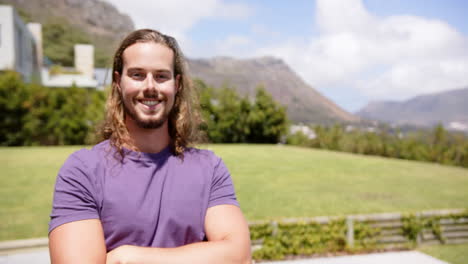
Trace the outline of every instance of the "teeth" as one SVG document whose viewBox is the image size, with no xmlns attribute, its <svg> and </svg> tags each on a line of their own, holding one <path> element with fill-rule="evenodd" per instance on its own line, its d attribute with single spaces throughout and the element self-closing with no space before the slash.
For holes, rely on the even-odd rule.
<svg viewBox="0 0 468 264">
<path fill-rule="evenodd" d="M 149 101 L 145 100 L 141 102 L 146 105 L 151 106 L 158 104 L 158 101 Z"/>
</svg>

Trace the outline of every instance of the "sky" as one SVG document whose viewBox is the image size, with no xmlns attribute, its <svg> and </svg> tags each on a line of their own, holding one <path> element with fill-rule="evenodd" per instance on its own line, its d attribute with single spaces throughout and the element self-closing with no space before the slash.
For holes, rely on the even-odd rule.
<svg viewBox="0 0 468 264">
<path fill-rule="evenodd" d="M 190 58 L 210 58 L 216 56 L 228 56 L 238 58 L 252 58 L 264 56 L 274 56 L 282 59 L 309 85 L 348 111 L 356 112 L 371 101 L 390 100 L 402 101 L 420 95 L 468 87 L 468 23 L 466 17 L 468 13 L 468 1 L 460 0 L 259 0 L 105 0 L 114 4 L 120 12 L 130 15 L 137 28 L 152 28 L 174 37 L 178 40 L 185 55 Z"/>
</svg>

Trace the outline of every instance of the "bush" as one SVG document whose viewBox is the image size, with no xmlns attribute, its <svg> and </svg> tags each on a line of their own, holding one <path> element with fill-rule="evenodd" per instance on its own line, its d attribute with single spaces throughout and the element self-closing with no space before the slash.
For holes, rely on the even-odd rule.
<svg viewBox="0 0 468 264">
<path fill-rule="evenodd" d="M 287 136 L 287 144 L 355 153 L 367 155 L 373 155 L 403 159 L 432 162 L 449 165 L 468 167 L 468 139 L 465 134 L 446 131 L 441 124 L 429 131 L 422 130 L 406 134 L 405 137 L 401 137 L 398 130 L 390 134 L 385 128 L 372 132 L 357 129 L 352 131 L 345 131 L 343 125 L 337 124 L 329 127 L 323 126 L 316 126 L 314 130 L 317 137 L 313 139 L 308 139 L 302 132 Z"/>
<path fill-rule="evenodd" d="M 24 84 L 19 75 L 13 72 L 7 72 L 0 75 L 0 121 L 1 125 L 0 130 L 1 145 L 6 146 L 33 145 L 82 145 L 96 138 L 92 136 L 96 127 L 103 118 L 105 97 L 103 92 L 90 89 L 73 87 L 69 88 L 49 88 L 34 84 Z"/>
<path fill-rule="evenodd" d="M 322 224 L 315 222 L 308 222 L 282 223 L 278 224 L 276 233 L 271 231 L 264 224 L 258 225 L 253 225 L 250 227 L 252 240 L 261 238 L 264 242 L 260 250 L 253 251 L 253 259 L 273 259 L 277 260 L 285 258 L 287 256 L 301 256 L 335 252 L 343 252 L 347 250 L 346 235 L 346 225 L 344 219 L 337 219 L 326 224 Z M 357 243 L 364 243 L 360 241 L 368 238 L 368 237 L 358 233 L 355 235 Z M 362 223 L 357 232 L 363 233 L 365 229 Z M 369 247 L 376 246 L 374 244 L 367 246 Z"/>
<path fill-rule="evenodd" d="M 0 74 L 0 144 L 3 146 L 15 146 L 22 145 L 25 139 L 22 133 L 25 125 L 25 118 L 28 113 L 28 98 L 30 95 L 28 92 L 28 87 L 22 82 L 21 77 L 18 73 L 10 71 Z"/>
</svg>

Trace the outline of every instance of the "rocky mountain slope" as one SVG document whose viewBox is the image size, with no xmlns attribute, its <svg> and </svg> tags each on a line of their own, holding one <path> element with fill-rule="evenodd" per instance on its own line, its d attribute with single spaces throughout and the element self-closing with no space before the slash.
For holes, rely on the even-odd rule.
<svg viewBox="0 0 468 264">
<path fill-rule="evenodd" d="M 134 25 L 130 17 L 121 13 L 110 3 L 98 0 L 12 0 L 1 0 L 0 3 L 10 4 L 27 12 L 33 20 L 42 23 L 47 22 L 50 18 L 57 17 L 63 17 L 70 23 L 78 27 L 83 28 L 88 32 L 97 35 L 119 38 L 134 29 Z"/>
<path fill-rule="evenodd" d="M 431 126 L 438 123 L 441 123 L 450 128 L 450 127 L 464 124 L 468 127 L 468 86 L 467 88 L 459 89 L 433 94 L 418 96 L 402 102 L 390 101 L 372 102 L 358 112 L 357 115 L 367 119 L 371 119 L 389 122 L 399 124 L 409 124 L 423 126 Z"/>
<path fill-rule="evenodd" d="M 294 121 L 307 123 L 311 122 L 318 123 L 324 123 L 338 121 L 353 122 L 358 121 L 357 117 L 345 111 L 304 82 L 300 77 L 296 74 L 280 59 L 271 57 L 267 57 L 252 59 L 237 59 L 226 57 L 217 57 L 210 59 L 193 59 L 189 61 L 189 66 L 192 76 L 203 80 L 208 84 L 215 87 L 220 87 L 227 85 L 235 88 L 240 94 L 252 96 L 255 94 L 255 88 L 259 85 L 263 85 L 272 95 L 274 99 L 287 106 L 288 114 L 289 118 Z"/>
</svg>

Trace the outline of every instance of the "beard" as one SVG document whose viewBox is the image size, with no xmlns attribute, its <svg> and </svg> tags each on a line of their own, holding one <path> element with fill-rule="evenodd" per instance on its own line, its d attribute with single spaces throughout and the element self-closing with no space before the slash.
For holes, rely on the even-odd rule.
<svg viewBox="0 0 468 264">
<path fill-rule="evenodd" d="M 134 120 L 136 125 L 141 128 L 146 129 L 155 129 L 159 128 L 168 120 L 169 114 L 164 111 L 161 117 L 157 119 L 151 119 L 145 120 L 140 117 L 136 112 L 134 109 L 129 109 L 125 103 L 123 103 L 124 109 L 126 115 Z"/>
</svg>

